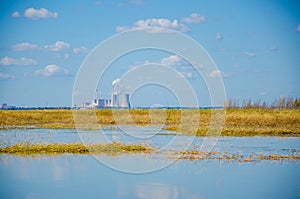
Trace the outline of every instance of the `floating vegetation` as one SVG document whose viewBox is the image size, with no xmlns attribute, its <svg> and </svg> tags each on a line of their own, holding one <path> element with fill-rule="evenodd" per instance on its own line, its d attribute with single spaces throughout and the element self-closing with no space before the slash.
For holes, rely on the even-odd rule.
<svg viewBox="0 0 300 199">
<path fill-rule="evenodd" d="M 119 143 L 99 144 L 94 144 L 86 145 L 78 143 L 64 144 L 56 144 L 58 143 L 44 145 L 40 144 L 25 144 L 17 144 L 5 147 L 6 148 L 0 148 L 0 154 L 25 155 L 37 155 L 41 154 L 48 155 L 56 155 L 68 153 L 73 154 L 99 154 L 114 155 L 126 153 L 144 153 L 148 154 L 157 152 L 150 146 L 137 144 L 133 144 L 127 145 Z M 257 162 L 266 160 L 269 161 L 282 161 L 287 160 L 300 161 L 300 157 L 297 153 L 285 155 L 281 154 L 269 154 L 265 155 L 259 154 L 251 154 L 245 155 L 223 152 L 209 152 L 194 150 L 190 151 L 170 152 L 163 152 L 169 158 L 174 158 L 180 160 L 202 161 L 209 160 L 214 160 L 232 162 L 234 161 L 239 162 Z"/>
<path fill-rule="evenodd" d="M 207 152 L 199 151 L 193 150 L 195 151 L 188 151 L 178 152 L 174 155 L 179 155 L 181 156 L 177 159 L 186 160 L 214 160 L 227 161 L 232 162 L 230 161 L 247 162 L 254 162 L 263 160 L 278 161 L 289 160 L 293 160 L 300 161 L 300 156 L 295 154 L 287 155 L 276 154 L 262 155 L 251 154 L 247 155 L 241 155 L 229 153 L 211 152 Z"/>
<path fill-rule="evenodd" d="M 17 144 L 3 148 L 0 148 L 0 153 L 22 155 L 46 154 L 48 155 L 68 153 L 77 154 L 102 154 L 100 153 L 109 154 L 127 153 L 131 153 L 146 152 L 144 153 L 151 152 L 153 149 L 149 146 L 144 146 L 137 144 L 125 145 L 120 143 L 98 144 L 94 144 L 86 145 L 78 143 L 64 144 L 59 144 L 56 143 L 52 144 L 45 145 L 39 144 Z"/>
</svg>

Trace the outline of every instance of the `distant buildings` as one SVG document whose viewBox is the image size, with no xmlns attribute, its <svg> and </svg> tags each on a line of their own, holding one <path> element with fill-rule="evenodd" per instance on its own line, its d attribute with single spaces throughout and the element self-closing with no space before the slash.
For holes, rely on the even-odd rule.
<svg viewBox="0 0 300 199">
<path fill-rule="evenodd" d="M 120 80 L 118 79 L 117 79 L 112 82 L 112 92 L 111 99 L 98 99 L 98 89 L 96 93 L 95 99 L 90 102 L 85 102 L 81 104 L 81 107 L 86 109 L 105 108 L 130 108 L 130 98 L 129 94 L 125 93 L 126 94 L 121 94 L 119 84 Z"/>
<path fill-rule="evenodd" d="M 112 99 L 95 99 L 90 102 L 85 102 L 81 104 L 81 107 L 84 108 L 88 109 L 103 108 L 130 108 L 129 95 L 130 94 L 124 94 L 120 96 L 116 94 L 111 97 L 114 99 L 110 100 Z"/>
<path fill-rule="evenodd" d="M 4 103 L 0 106 L 0 110 L 12 110 L 18 108 L 15 106 L 11 106 L 6 103 Z"/>
<path fill-rule="evenodd" d="M 8 107 L 7 103 L 3 103 L 0 107 L 2 109 L 7 109 Z"/>
</svg>

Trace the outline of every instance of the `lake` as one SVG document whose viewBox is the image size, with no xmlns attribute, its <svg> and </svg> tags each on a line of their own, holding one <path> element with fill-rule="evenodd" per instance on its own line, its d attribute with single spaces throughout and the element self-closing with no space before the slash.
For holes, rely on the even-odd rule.
<svg viewBox="0 0 300 199">
<path fill-rule="evenodd" d="M 273 161 L 267 160 L 247 162 L 216 160 L 173 160 L 168 155 L 160 153 L 160 155 L 150 156 L 143 154 L 125 154 L 116 156 L 100 155 L 84 155 L 64 154 L 55 156 L 39 155 L 26 157 L 2 154 L 0 164 L 1 186 L 0 198 L 140 198 L 146 199 L 163 198 L 167 199 L 186 198 L 292 198 L 300 198 L 300 160 L 287 160 Z M 68 143 L 84 141 L 89 143 L 102 142 L 107 139 L 125 143 L 145 143 L 160 149 L 162 153 L 167 147 L 163 147 L 174 141 L 175 137 L 190 141 L 192 150 L 202 149 L 203 138 L 197 137 L 191 140 L 191 136 L 177 135 L 168 131 L 161 131 L 154 136 L 155 129 L 143 128 L 130 130 L 131 134 L 122 134 L 120 130 L 113 127 L 107 127 L 102 134 L 95 130 L 87 130 L 84 135 L 78 135 L 74 129 L 13 129 L 0 131 L 2 147 L 22 142 L 31 143 Z M 220 137 L 212 150 L 216 152 L 225 152 L 237 154 L 294 154 L 299 155 L 300 145 L 300 139 L 292 137 L 285 138 L 275 137 Z M 127 173 L 133 171 L 129 168 L 142 169 L 150 169 L 139 174 Z M 152 172 L 150 168 L 154 165 L 161 167 Z M 180 141 L 171 148 L 175 149 Z M 145 166 L 138 167 L 137 163 Z"/>
</svg>

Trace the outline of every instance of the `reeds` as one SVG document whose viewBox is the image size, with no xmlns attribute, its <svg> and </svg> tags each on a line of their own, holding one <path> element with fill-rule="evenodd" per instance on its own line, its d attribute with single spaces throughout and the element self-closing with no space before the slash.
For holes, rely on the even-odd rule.
<svg viewBox="0 0 300 199">
<path fill-rule="evenodd" d="M 252 109 L 250 108 L 259 109 L 285 109 L 300 109 L 300 98 L 286 97 L 281 97 L 283 98 L 274 99 L 273 101 L 269 102 L 258 100 L 251 100 L 253 99 L 246 100 L 242 100 L 242 101 L 235 99 L 231 99 L 225 102 L 225 107 L 228 108 L 237 108 Z"/>
</svg>

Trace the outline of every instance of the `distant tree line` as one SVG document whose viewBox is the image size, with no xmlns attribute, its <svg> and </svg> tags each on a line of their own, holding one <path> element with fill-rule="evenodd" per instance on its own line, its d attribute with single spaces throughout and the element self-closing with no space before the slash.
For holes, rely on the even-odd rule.
<svg viewBox="0 0 300 199">
<path fill-rule="evenodd" d="M 235 99 L 231 99 L 225 102 L 226 109 L 227 108 L 254 108 L 273 109 L 281 108 L 294 109 L 300 109 L 300 98 L 287 97 L 283 97 L 274 100 L 270 102 L 263 101 L 259 100 L 254 100 L 248 99 L 250 100 L 242 100 L 242 101 Z"/>
</svg>

